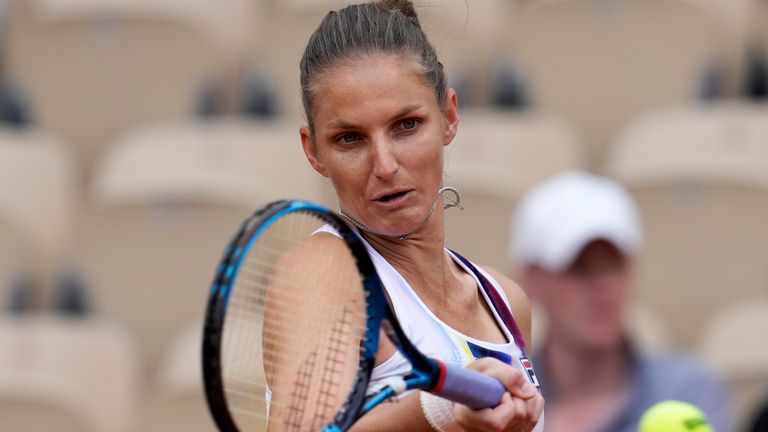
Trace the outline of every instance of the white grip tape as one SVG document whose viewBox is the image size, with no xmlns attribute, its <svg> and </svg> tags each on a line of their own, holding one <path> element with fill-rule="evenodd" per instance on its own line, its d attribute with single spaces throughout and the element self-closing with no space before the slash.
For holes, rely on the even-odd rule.
<svg viewBox="0 0 768 432">
<path fill-rule="evenodd" d="M 446 399 L 434 395 L 425 391 L 420 391 L 420 402 L 426 419 L 434 430 L 440 432 L 462 432 L 463 430 L 455 421 L 453 413 L 453 403 Z"/>
<path fill-rule="evenodd" d="M 407 385 L 404 379 L 399 376 L 392 377 L 386 378 L 380 380 L 375 383 L 370 384 L 366 391 L 366 396 L 370 396 L 377 393 L 386 387 L 390 387 L 393 391 L 395 395 L 399 395 L 407 390 Z"/>
</svg>

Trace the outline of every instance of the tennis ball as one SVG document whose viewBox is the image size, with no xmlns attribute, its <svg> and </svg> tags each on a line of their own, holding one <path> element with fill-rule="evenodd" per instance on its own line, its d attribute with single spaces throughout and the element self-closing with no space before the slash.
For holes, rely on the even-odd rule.
<svg viewBox="0 0 768 432">
<path fill-rule="evenodd" d="M 640 421 L 639 428 L 639 432 L 714 432 L 707 420 L 703 412 L 698 408 L 688 403 L 680 401 L 669 400 L 657 403 L 648 409 L 643 415 Z"/>
</svg>

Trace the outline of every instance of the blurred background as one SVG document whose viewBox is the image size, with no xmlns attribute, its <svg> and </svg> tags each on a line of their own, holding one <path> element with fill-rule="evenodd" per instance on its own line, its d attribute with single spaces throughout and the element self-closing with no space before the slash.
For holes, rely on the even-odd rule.
<svg viewBox="0 0 768 432">
<path fill-rule="evenodd" d="M 215 264 L 235 227 L 251 211 L 269 200 L 288 197 L 311 199 L 336 207 L 332 186 L 312 171 L 301 150 L 297 127 L 303 124 L 297 66 L 307 40 L 326 12 L 347 3 L 334 0 L 0 0 L 0 416 L 5 431 L 214 431 L 202 393 L 199 353 L 202 317 Z M 459 94 L 463 117 L 457 138 L 448 149 L 446 183 L 461 188 L 465 212 L 448 212 L 448 244 L 477 261 L 509 272 L 514 266 L 507 254 L 510 221 L 520 195 L 549 176 L 569 169 L 584 169 L 616 179 L 630 190 L 642 211 L 646 241 L 637 266 L 631 327 L 646 350 L 692 351 L 718 370 L 734 388 L 739 422 L 745 423 L 766 391 L 768 361 L 768 171 L 768 0 L 415 0 L 421 21 Z"/>
</svg>

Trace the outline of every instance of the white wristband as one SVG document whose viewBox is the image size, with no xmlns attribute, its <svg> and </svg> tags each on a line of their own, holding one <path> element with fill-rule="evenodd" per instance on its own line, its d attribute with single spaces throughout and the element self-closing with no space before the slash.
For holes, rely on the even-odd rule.
<svg viewBox="0 0 768 432">
<path fill-rule="evenodd" d="M 460 432 L 464 430 L 455 422 L 453 412 L 453 403 L 448 400 L 431 394 L 425 391 L 420 391 L 420 401 L 425 417 L 434 430 L 441 432 Z"/>
</svg>

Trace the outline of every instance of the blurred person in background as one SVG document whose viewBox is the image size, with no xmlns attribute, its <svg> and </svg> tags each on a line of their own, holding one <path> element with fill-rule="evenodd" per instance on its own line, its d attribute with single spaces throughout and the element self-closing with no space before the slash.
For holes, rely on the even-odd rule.
<svg viewBox="0 0 768 432">
<path fill-rule="evenodd" d="M 730 403 L 727 390 L 718 378 L 690 358 L 667 355 L 651 355 L 640 351 L 629 336 L 624 325 L 625 310 L 629 301 L 633 260 L 642 243 L 641 224 L 636 206 L 626 191 L 613 181 L 580 172 L 566 172 L 538 185 L 523 198 L 515 216 L 510 254 L 518 265 L 520 283 L 548 318 L 546 332 L 533 356 L 548 411 L 545 430 L 575 432 L 636 432 L 641 414 L 656 402 L 672 399 L 691 403 L 704 410 L 716 432 L 732 431 Z"/>
</svg>

